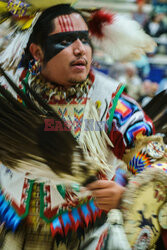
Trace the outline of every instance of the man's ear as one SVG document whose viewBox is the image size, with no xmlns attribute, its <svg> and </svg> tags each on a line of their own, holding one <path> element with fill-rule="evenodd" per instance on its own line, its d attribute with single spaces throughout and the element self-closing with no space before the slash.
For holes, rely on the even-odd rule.
<svg viewBox="0 0 167 250">
<path fill-rule="evenodd" d="M 31 53 L 35 60 L 42 62 L 44 57 L 44 54 L 40 46 L 34 43 L 31 43 L 29 49 Z"/>
</svg>

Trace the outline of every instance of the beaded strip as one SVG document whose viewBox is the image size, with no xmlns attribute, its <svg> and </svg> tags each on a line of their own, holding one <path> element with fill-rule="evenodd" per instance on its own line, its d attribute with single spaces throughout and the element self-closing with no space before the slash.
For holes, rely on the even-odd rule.
<svg viewBox="0 0 167 250">
<path fill-rule="evenodd" d="M 147 143 L 149 144 L 140 151 L 141 152 L 136 153 L 130 161 L 129 160 L 128 166 L 128 170 L 132 172 L 134 174 L 140 173 L 142 171 L 146 168 L 151 166 L 154 162 L 164 157 L 165 155 L 165 151 L 163 145 L 160 143 L 155 141 L 151 141 L 153 142 Z"/>
</svg>

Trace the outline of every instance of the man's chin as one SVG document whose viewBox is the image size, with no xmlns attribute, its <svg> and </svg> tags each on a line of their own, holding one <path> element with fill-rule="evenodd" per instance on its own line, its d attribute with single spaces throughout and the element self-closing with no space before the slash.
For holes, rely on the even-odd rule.
<svg viewBox="0 0 167 250">
<path fill-rule="evenodd" d="M 69 81 L 69 85 L 74 85 L 81 84 L 85 82 L 87 78 L 87 76 L 83 78 L 71 78 Z"/>
<path fill-rule="evenodd" d="M 70 81 L 69 84 L 69 86 L 73 86 L 84 83 L 84 81 Z"/>
</svg>

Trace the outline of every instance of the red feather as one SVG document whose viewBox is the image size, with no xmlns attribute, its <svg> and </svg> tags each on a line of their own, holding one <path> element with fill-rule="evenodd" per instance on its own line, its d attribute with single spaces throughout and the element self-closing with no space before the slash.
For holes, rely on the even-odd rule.
<svg viewBox="0 0 167 250">
<path fill-rule="evenodd" d="M 112 24 L 114 19 L 114 14 L 103 10 L 100 10 L 96 11 L 96 12 L 92 14 L 92 18 L 91 19 L 88 23 L 89 28 L 90 32 L 91 35 L 96 36 L 99 38 L 102 38 L 104 36 L 103 31 L 103 25 L 110 24 Z"/>
</svg>

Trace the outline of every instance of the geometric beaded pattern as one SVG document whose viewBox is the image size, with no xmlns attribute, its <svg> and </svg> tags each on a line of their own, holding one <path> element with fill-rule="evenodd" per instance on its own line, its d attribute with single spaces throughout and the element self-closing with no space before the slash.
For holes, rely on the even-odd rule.
<svg viewBox="0 0 167 250">
<path fill-rule="evenodd" d="M 81 131 L 82 121 L 83 123 L 84 108 L 78 109 L 74 108 L 74 135 L 75 139 L 78 139 L 80 135 Z"/>
<path fill-rule="evenodd" d="M 132 172 L 134 174 L 140 173 L 142 171 L 146 168 L 149 167 L 151 167 L 151 164 L 157 160 L 155 159 L 154 159 L 146 152 L 146 148 L 143 149 L 139 152 L 135 154 L 131 160 L 129 161 L 128 166 L 128 170 Z"/>
<path fill-rule="evenodd" d="M 50 224 L 47 224 L 44 220 L 40 218 L 40 184 L 38 183 L 34 183 L 33 185 L 31 197 L 29 208 L 29 212 L 27 218 L 26 216 L 26 221 L 29 227 L 32 231 L 37 231 L 39 230 L 49 234 L 50 232 Z"/>
</svg>

